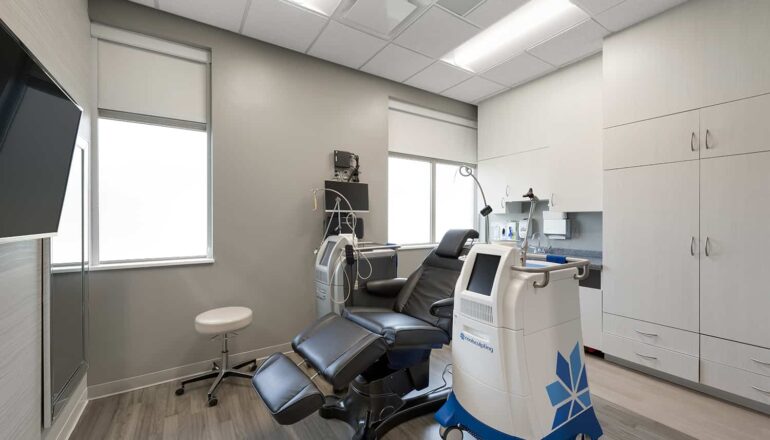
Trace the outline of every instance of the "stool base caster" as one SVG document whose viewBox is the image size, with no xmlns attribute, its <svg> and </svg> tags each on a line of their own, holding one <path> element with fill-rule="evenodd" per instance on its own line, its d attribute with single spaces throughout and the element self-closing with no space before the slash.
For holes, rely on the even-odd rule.
<svg viewBox="0 0 770 440">
<path fill-rule="evenodd" d="M 218 403 L 218 399 L 215 397 L 211 397 L 208 401 L 208 405 L 209 407 L 213 407 L 217 405 Z"/>
<path fill-rule="evenodd" d="M 183 387 L 179 387 L 175 392 L 175 395 L 178 396 L 179 396 L 183 395 L 185 391 Z"/>
</svg>

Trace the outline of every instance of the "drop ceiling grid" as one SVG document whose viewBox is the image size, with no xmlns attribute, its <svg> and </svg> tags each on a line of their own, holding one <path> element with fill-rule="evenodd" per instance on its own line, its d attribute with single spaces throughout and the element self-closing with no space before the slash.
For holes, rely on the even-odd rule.
<svg viewBox="0 0 770 440">
<path fill-rule="evenodd" d="M 466 37 L 447 51 L 449 52 L 523 4 L 528 0 L 482 0 L 461 16 L 433 0 L 425 2 L 386 38 L 345 18 L 343 9 L 352 4 L 350 0 L 341 0 L 329 17 L 288 0 L 245 0 L 241 17 L 238 22 L 232 11 L 222 10 L 222 3 L 217 2 L 221 9 L 207 9 L 202 0 L 129 0 L 145 5 L 200 21 L 332 62 L 443 95 L 452 94 L 452 89 L 463 90 L 471 84 L 486 85 L 493 83 L 502 88 L 490 94 L 466 99 L 466 102 L 476 103 L 502 92 L 538 78 L 601 51 L 601 42 L 597 48 L 596 42 L 610 34 L 685 2 L 687 0 L 657 0 L 648 4 L 643 0 L 570 0 L 590 17 L 585 20 L 535 44 L 519 53 L 508 54 L 505 60 L 484 71 L 471 72 L 442 61 L 444 55 L 441 38 L 435 39 L 433 50 L 417 50 L 418 43 L 406 44 L 404 35 L 422 24 L 427 14 L 442 16 L 449 23 L 454 23 L 466 31 Z M 249 14 L 258 7 L 269 10 L 289 10 L 297 23 L 303 23 L 304 32 L 289 32 L 271 37 L 270 33 L 280 33 L 280 27 L 265 30 L 250 24 Z M 493 79 L 491 72 L 513 62 L 524 54 L 552 67 L 521 72 L 515 81 L 511 80 L 501 83 L 502 78 Z M 327 32 L 353 36 L 352 41 L 338 41 L 323 50 L 317 49 Z M 408 60 L 410 67 L 391 67 L 383 58 Z M 446 38 L 459 31 L 447 31 L 442 26 L 439 30 Z M 427 81 L 432 75 L 440 87 L 430 87 Z M 229 0 L 225 2 L 241 8 L 239 0 Z M 440 71 L 452 76 L 451 81 L 440 77 Z M 348 50 L 349 43 L 351 54 L 336 54 Z M 424 32 L 432 33 L 437 30 L 428 28 Z"/>
</svg>

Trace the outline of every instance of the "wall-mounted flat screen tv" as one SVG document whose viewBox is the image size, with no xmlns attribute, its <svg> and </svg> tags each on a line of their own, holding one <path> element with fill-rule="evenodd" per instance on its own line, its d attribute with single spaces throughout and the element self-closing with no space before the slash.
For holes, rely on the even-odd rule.
<svg viewBox="0 0 770 440">
<path fill-rule="evenodd" d="M 46 72 L 12 33 L 0 21 L 0 242 L 23 238 L 41 237 L 53 235 L 57 232 L 79 126 L 81 110 Z"/>
</svg>

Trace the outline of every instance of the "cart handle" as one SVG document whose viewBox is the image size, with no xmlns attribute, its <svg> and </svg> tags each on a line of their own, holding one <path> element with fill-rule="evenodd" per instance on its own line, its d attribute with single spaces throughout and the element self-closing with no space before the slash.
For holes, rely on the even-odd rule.
<svg viewBox="0 0 770 440">
<path fill-rule="evenodd" d="M 572 258 L 566 258 L 567 263 L 541 267 L 525 267 L 512 265 L 511 269 L 518 272 L 531 273 L 538 273 L 543 274 L 543 282 L 534 281 L 532 285 L 536 288 L 544 288 L 550 283 L 550 273 L 554 271 L 572 268 L 578 268 L 578 273 L 572 276 L 577 280 L 585 280 L 589 275 L 589 269 L 590 261 L 586 259 Z M 546 261 L 546 256 L 539 254 L 527 255 L 527 260 L 533 260 Z"/>
</svg>

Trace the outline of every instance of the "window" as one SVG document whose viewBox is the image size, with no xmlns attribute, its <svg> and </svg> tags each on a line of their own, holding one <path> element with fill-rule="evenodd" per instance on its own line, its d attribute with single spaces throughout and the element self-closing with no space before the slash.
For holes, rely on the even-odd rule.
<svg viewBox="0 0 770 440">
<path fill-rule="evenodd" d="M 461 176 L 458 172 L 460 164 L 450 162 L 391 154 L 389 158 L 388 183 L 388 241 L 404 245 L 437 243 L 448 229 L 473 228 L 476 222 L 475 197 L 475 187 L 472 179 Z"/>
<path fill-rule="evenodd" d="M 212 262 L 210 106 L 210 52 L 139 34 L 95 24 L 91 32 L 97 39 L 97 98 L 99 112 L 94 159 L 94 226 L 91 246 L 92 266 L 96 269 Z"/>
<path fill-rule="evenodd" d="M 99 236 L 98 249 L 101 262 L 122 262 L 136 260 L 208 257 L 208 137 L 206 131 L 103 118 L 99 122 Z"/>
</svg>

